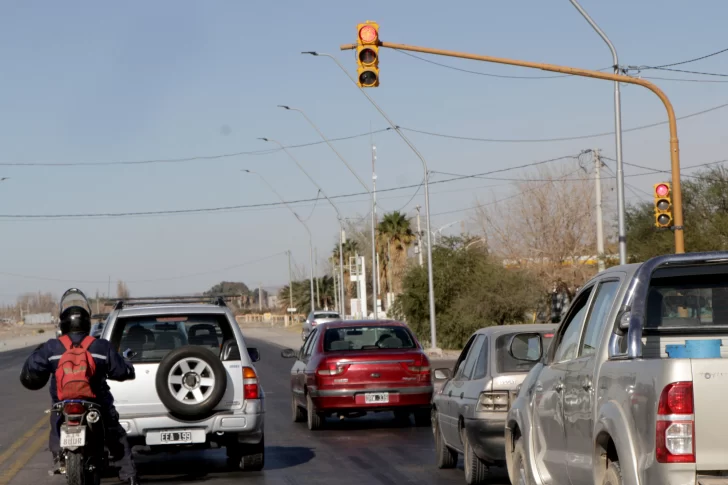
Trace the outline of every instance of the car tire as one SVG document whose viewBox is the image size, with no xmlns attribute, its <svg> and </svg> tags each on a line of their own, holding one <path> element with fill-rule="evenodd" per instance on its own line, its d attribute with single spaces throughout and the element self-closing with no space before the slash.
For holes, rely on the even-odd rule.
<svg viewBox="0 0 728 485">
<path fill-rule="evenodd" d="M 469 485 L 482 485 L 486 483 L 490 476 L 490 470 L 487 464 L 480 459 L 475 453 L 470 443 L 464 430 L 462 432 L 462 439 L 464 451 L 464 460 L 465 482 Z"/>
<path fill-rule="evenodd" d="M 623 481 L 622 477 L 621 468 L 618 462 L 611 462 L 608 467 L 606 471 L 602 480 L 602 485 L 622 485 Z"/>
<path fill-rule="evenodd" d="M 155 381 L 157 393 L 164 406 L 174 415 L 181 417 L 203 417 L 212 412 L 222 399 L 226 391 L 228 375 L 225 368 L 218 356 L 206 348 L 195 346 L 183 346 L 168 353 L 159 364 Z M 181 382 L 187 375 L 193 380 L 200 381 L 192 384 L 196 386 L 179 400 L 176 396 L 185 384 Z M 206 379 L 213 379 L 208 387 L 199 383 Z M 194 395 L 193 390 L 201 391 Z M 204 399 L 199 399 L 200 394 Z M 189 368 L 189 372 L 184 371 Z"/>
<path fill-rule="evenodd" d="M 306 415 L 306 411 L 299 406 L 294 394 L 292 394 L 291 401 L 291 406 L 292 416 L 293 422 L 297 422 L 295 423 L 306 421 L 307 417 Z"/>
<path fill-rule="evenodd" d="M 518 438 L 515 444 L 512 454 L 513 484 L 516 485 L 533 485 L 533 480 L 531 479 L 529 469 L 526 462 L 526 456 L 522 438 Z"/>
<path fill-rule="evenodd" d="M 306 413 L 307 411 L 307 423 L 308 429 L 313 431 L 322 429 L 324 422 L 324 416 L 320 413 L 316 412 L 311 396 L 307 394 L 306 396 L 307 402 Z"/>
<path fill-rule="evenodd" d="M 226 446 L 226 450 L 229 466 L 233 469 L 237 469 L 245 471 L 259 471 L 263 469 L 265 464 L 265 452 L 264 435 L 260 442 L 254 445 L 241 443 L 233 443 Z"/>
<path fill-rule="evenodd" d="M 451 469 L 456 467 L 458 459 L 458 455 L 456 451 L 453 450 L 446 445 L 440 429 L 439 422 L 436 416 L 436 412 L 433 410 L 432 424 L 435 442 L 436 460 L 437 469 Z"/>
<path fill-rule="evenodd" d="M 415 426 L 420 427 L 432 427 L 432 414 L 431 410 L 426 409 L 424 410 L 418 410 L 414 412 L 414 416 Z"/>
</svg>

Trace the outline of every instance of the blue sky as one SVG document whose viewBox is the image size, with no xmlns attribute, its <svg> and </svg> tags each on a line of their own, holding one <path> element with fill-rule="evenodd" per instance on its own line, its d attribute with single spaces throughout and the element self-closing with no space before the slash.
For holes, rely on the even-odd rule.
<svg viewBox="0 0 728 485">
<path fill-rule="evenodd" d="M 299 55 L 303 49 L 334 53 L 351 71 L 356 67 L 351 53 L 340 53 L 338 45 L 355 40 L 355 24 L 366 19 L 379 21 L 383 40 L 600 69 L 611 64 L 609 52 L 567 0 L 508 2 L 320 2 L 162 1 L 150 2 L 5 2 L 0 8 L 0 62 L 3 80 L 0 92 L 0 162 L 95 162 L 173 158 L 268 149 L 257 137 L 267 136 L 288 144 L 318 141 L 317 135 L 297 114 L 275 109 L 279 103 L 303 108 L 329 137 L 341 137 L 383 128 L 387 125 L 330 60 Z M 133 295 L 202 291 L 222 279 L 274 286 L 287 281 L 287 262 L 282 253 L 290 248 L 298 265 L 307 264 L 308 238 L 290 213 L 280 208 L 182 216 L 43 220 L 0 220 L 0 301 L 12 301 L 21 292 L 45 290 L 58 293 L 75 282 L 90 293 L 106 290 L 106 278 L 127 280 Z M 493 138 L 549 138 L 604 132 L 613 129 L 612 83 L 585 79 L 504 79 L 468 74 L 435 66 L 393 51 L 381 52 L 381 87 L 369 91 L 400 126 L 454 135 Z M 314 198 L 317 192 L 283 153 L 181 163 L 76 167 L 0 167 L 0 176 L 12 177 L 0 185 L 0 214 L 62 214 L 180 209 L 276 202 L 275 196 L 258 181 L 240 172 L 245 167 L 262 172 L 288 200 Z M 613 40 L 624 65 L 660 65 L 720 51 L 728 5 L 722 0 L 653 2 L 583 0 L 583 5 Z M 550 143 L 483 143 L 409 134 L 435 170 L 467 174 L 508 167 L 596 148 L 614 157 L 614 137 Z M 726 108 L 679 123 L 683 165 L 724 158 Z M 379 189 L 421 182 L 421 164 L 393 132 L 377 135 Z M 431 186 L 432 214 L 452 211 L 514 192 L 508 183 L 473 180 Z M 358 183 L 324 144 L 293 152 L 330 195 L 360 192 Z M 728 102 L 728 83 L 698 83 L 658 80 L 681 116 Z M 670 166 L 666 126 L 624 134 L 624 160 L 659 169 Z M 625 128 L 665 120 L 665 110 L 655 96 L 640 87 L 624 86 L 623 123 Z M 336 215 L 321 201 L 309 220 L 320 255 L 334 247 Z M 336 144 L 364 179 L 370 180 L 370 154 L 367 136 Z M 442 58 L 433 59 L 449 65 L 494 74 L 540 76 L 542 72 Z M 728 53 L 682 67 L 693 70 L 728 73 Z M 412 197 L 413 189 L 381 194 L 381 210 L 399 209 Z M 366 196 L 341 200 L 342 212 L 351 217 L 368 213 Z M 434 227 L 471 216 L 464 211 L 433 216 Z M 649 191 L 658 176 L 628 178 L 629 183 Z M 695 78 L 699 76 L 650 71 L 655 76 Z M 266 260 L 224 271 L 217 270 L 271 256 Z M 311 204 L 296 208 L 304 218 L 311 213 Z M 403 209 L 410 212 L 422 199 L 421 194 Z"/>
</svg>

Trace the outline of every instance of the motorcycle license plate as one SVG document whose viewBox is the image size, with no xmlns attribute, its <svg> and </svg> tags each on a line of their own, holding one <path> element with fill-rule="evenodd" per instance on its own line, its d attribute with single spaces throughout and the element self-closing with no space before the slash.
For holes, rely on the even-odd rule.
<svg viewBox="0 0 728 485">
<path fill-rule="evenodd" d="M 86 428 L 83 426 L 78 426 L 70 427 L 65 425 L 61 427 L 60 438 L 60 444 L 61 448 L 76 448 L 85 446 L 86 442 Z"/>
</svg>

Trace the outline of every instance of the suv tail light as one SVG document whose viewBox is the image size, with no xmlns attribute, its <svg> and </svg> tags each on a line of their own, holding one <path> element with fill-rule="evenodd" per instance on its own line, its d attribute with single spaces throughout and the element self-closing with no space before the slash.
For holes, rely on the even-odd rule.
<svg viewBox="0 0 728 485">
<path fill-rule="evenodd" d="M 349 364 L 342 364 L 337 362 L 327 361 L 325 359 L 317 370 L 317 374 L 323 376 L 337 376 L 342 374 L 349 368 Z"/>
<path fill-rule="evenodd" d="M 508 411 L 509 407 L 509 393 L 506 391 L 492 391 L 490 392 L 482 392 L 478 400 L 477 411 L 504 412 Z"/>
<path fill-rule="evenodd" d="M 252 367 L 243 367 L 243 383 L 244 399 L 259 399 L 259 387 L 257 375 L 255 371 Z"/>
<path fill-rule="evenodd" d="M 658 463 L 695 463 L 695 439 L 693 386 L 692 382 L 676 382 L 667 385 L 663 390 L 659 399 L 656 428 L 656 458 Z"/>
</svg>

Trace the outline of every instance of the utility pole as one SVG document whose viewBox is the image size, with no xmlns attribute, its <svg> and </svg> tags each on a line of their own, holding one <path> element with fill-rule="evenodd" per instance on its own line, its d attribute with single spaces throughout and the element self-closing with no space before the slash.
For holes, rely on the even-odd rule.
<svg viewBox="0 0 728 485">
<path fill-rule="evenodd" d="M 293 309 L 293 297 L 292 280 L 291 257 L 291 251 L 289 250 L 287 251 L 288 257 L 288 262 L 289 284 L 289 309 Z M 291 313 L 291 317 L 293 315 L 292 311 Z"/>
<path fill-rule="evenodd" d="M 604 246 L 603 223 L 602 206 L 601 183 L 600 172 L 602 163 L 601 161 L 599 148 L 593 150 L 595 165 L 595 190 L 596 202 L 597 242 L 598 264 L 598 269 L 600 272 L 605 270 L 605 264 L 603 259 L 604 255 Z"/>
<path fill-rule="evenodd" d="M 262 306 L 263 299 L 262 288 L 262 283 L 259 283 L 259 312 L 262 313 L 263 304 Z"/>
<path fill-rule="evenodd" d="M 378 317 L 378 304 L 377 306 L 379 269 L 378 257 L 376 249 L 376 236 L 373 241 L 372 254 L 372 269 L 373 275 L 372 279 L 373 287 L 373 313 L 375 321 Z M 375 167 L 377 157 L 376 152 L 376 147 L 373 142 L 373 138 L 370 139 L 372 155 L 372 185 L 373 189 L 372 194 L 372 228 L 374 234 L 376 234 L 377 218 L 376 195 L 376 179 L 377 179 Z"/>
<path fill-rule="evenodd" d="M 108 279 L 107 296 L 107 298 L 111 298 L 110 294 L 111 276 L 109 276 Z"/>
<path fill-rule="evenodd" d="M 417 212 L 417 228 L 418 250 L 419 248 L 418 254 L 419 266 L 422 267 L 423 265 L 423 258 L 422 237 L 422 233 L 420 223 L 420 212 L 421 206 L 417 204 L 416 208 Z"/>
<path fill-rule="evenodd" d="M 392 280 L 391 269 L 392 271 L 391 254 L 390 241 L 387 241 L 387 284 L 388 288 L 387 290 L 386 297 L 387 305 L 389 305 L 389 294 L 393 292 L 392 285 Z"/>
<path fill-rule="evenodd" d="M 317 306 L 321 303 L 320 296 L 319 281 L 318 270 L 318 257 L 317 248 L 314 249 L 315 266 L 315 270 L 316 292 L 316 304 Z"/>
</svg>

